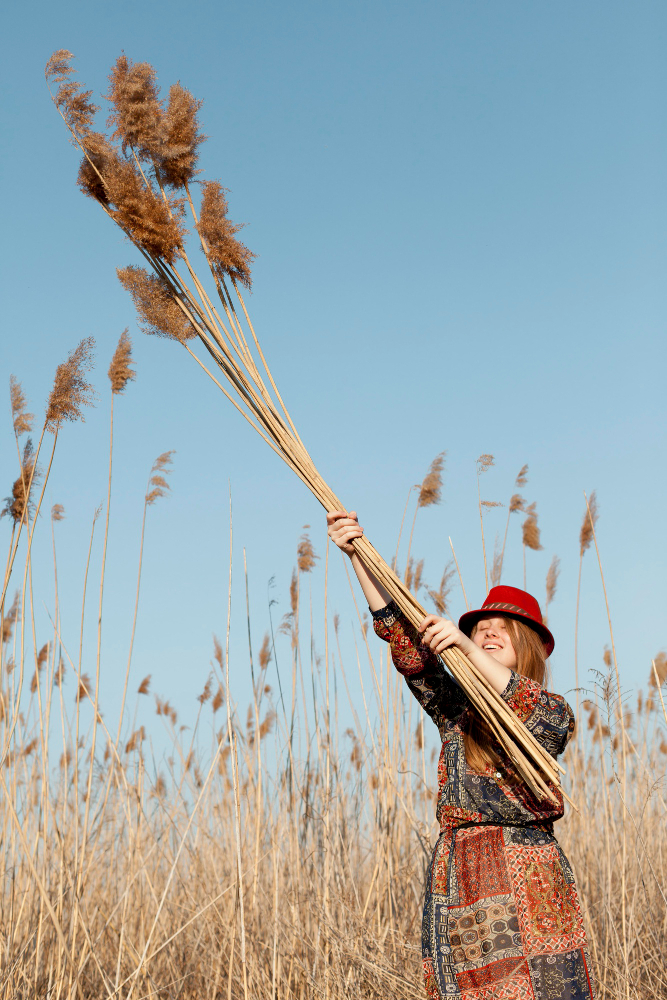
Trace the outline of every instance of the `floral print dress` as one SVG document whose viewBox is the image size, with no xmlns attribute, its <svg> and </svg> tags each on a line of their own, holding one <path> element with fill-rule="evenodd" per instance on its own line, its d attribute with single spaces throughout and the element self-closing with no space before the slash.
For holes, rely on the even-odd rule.
<svg viewBox="0 0 667 1000">
<path fill-rule="evenodd" d="M 473 711 L 463 692 L 393 602 L 373 614 L 375 633 L 390 644 L 393 662 L 424 709 L 438 727 L 442 743 L 438 769 L 439 784 L 437 814 L 441 832 L 435 846 L 427 878 L 422 930 L 422 946 L 426 994 L 432 1000 L 592 1000 L 596 997 L 579 902 L 572 869 L 553 834 L 553 822 L 563 816 L 563 796 L 553 787 L 559 804 L 536 799 L 524 784 L 509 780 L 511 765 L 506 757 L 501 770 L 478 774 L 467 768 L 463 739 L 466 714 Z M 561 696 L 547 692 L 536 682 L 513 671 L 502 697 L 522 722 L 554 757 L 563 752 L 575 726 L 571 709 Z"/>
</svg>

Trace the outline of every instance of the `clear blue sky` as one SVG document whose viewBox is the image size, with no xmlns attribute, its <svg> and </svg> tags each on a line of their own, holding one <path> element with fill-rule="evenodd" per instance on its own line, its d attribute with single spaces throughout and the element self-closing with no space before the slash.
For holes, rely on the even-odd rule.
<svg viewBox="0 0 667 1000">
<path fill-rule="evenodd" d="M 212 633 L 224 630 L 228 483 L 233 490 L 236 582 L 246 546 L 256 644 L 265 630 L 267 581 L 275 574 L 276 617 L 287 611 L 289 578 L 302 525 L 310 523 L 316 550 L 323 555 L 322 511 L 305 489 L 247 428 L 178 347 L 142 336 L 114 269 L 138 259 L 113 226 L 74 186 L 78 159 L 45 90 L 42 67 L 54 48 L 70 48 L 82 81 L 99 93 L 118 53 L 153 63 L 164 88 L 177 79 L 205 102 L 201 117 L 208 140 L 200 158 L 206 174 L 229 187 L 232 218 L 248 223 L 243 238 L 258 253 L 250 309 L 279 384 L 316 462 L 340 497 L 359 508 L 368 534 L 383 553 L 391 555 L 408 486 L 421 479 L 435 453 L 448 449 L 443 504 L 419 515 L 413 552 L 426 558 L 425 577 L 436 585 L 454 539 L 469 595 L 477 603 L 485 597 L 473 464 L 482 451 L 497 457 L 483 484 L 486 499 L 507 502 L 518 468 L 529 463 L 528 501 L 537 501 L 544 551 L 529 554 L 528 584 L 541 600 L 550 557 L 559 554 L 563 567 L 551 622 L 556 635 L 555 688 L 565 693 L 573 684 L 572 634 L 583 490 L 598 489 L 599 533 L 624 685 L 644 684 L 652 655 L 667 645 L 664 524 L 665 472 L 666 69 L 667 9 L 659 2 L 392 2 L 136 4 L 14 4 L 4 17 L 3 381 L 14 372 L 40 416 L 56 365 L 83 336 L 97 338 L 99 406 L 62 433 L 47 503 L 63 502 L 68 514 L 58 529 L 66 627 L 71 640 L 76 626 L 90 518 L 105 495 L 109 360 L 122 328 L 131 327 L 138 375 L 116 406 L 116 450 L 105 629 L 104 708 L 113 719 L 130 624 L 142 500 L 149 467 L 159 452 L 176 449 L 171 496 L 151 510 L 133 683 L 150 671 L 156 688 L 188 713 L 208 674 Z M 599 666 L 607 634 L 598 571 L 590 552 L 583 572 L 582 670 Z M 236 591 L 232 673 L 239 702 L 247 696 L 241 586 Z M 348 622 L 354 612 L 338 560 L 332 564 L 332 604 Z M 16 475 L 7 406 L 1 448 L 4 496 Z M 36 572 L 44 601 L 50 602 L 47 531 L 36 548 Z M 516 520 L 505 582 L 521 585 L 520 520 Z M 490 547 L 506 516 L 501 509 L 485 516 Z M 323 586 L 320 567 L 312 580 L 317 608 Z M 457 591 L 452 611 L 464 610 Z"/>
</svg>

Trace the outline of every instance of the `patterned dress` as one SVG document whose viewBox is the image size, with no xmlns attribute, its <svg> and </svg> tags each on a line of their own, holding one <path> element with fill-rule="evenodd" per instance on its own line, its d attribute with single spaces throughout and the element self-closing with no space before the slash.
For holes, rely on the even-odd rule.
<svg viewBox="0 0 667 1000">
<path fill-rule="evenodd" d="M 462 690 L 444 669 L 439 659 L 420 643 L 420 638 L 393 602 L 373 615 L 375 633 L 390 644 L 394 666 L 403 674 L 412 693 L 437 725 L 442 742 L 438 771 L 439 785 L 437 815 L 441 830 L 428 871 L 422 929 L 422 946 L 426 993 L 432 1000 L 592 1000 L 596 995 L 573 872 L 553 833 L 553 822 L 563 816 L 563 798 L 555 788 L 559 804 L 536 800 L 525 785 L 507 779 L 512 770 L 506 757 L 500 770 L 477 774 L 466 766 L 462 727 L 471 708 Z M 513 672 L 502 698 L 551 755 L 562 754 L 575 726 L 572 710 L 561 696 L 546 692 L 537 682 Z"/>
</svg>

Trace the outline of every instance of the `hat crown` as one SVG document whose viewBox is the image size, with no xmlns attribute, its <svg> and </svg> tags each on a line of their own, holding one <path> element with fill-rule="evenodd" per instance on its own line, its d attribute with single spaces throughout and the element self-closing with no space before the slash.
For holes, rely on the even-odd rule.
<svg viewBox="0 0 667 1000">
<path fill-rule="evenodd" d="M 515 613 L 523 614 L 542 625 L 543 623 L 542 613 L 538 602 L 531 594 L 514 587 L 501 585 L 491 588 L 483 604 L 482 609 L 502 611 L 503 610 Z"/>
</svg>

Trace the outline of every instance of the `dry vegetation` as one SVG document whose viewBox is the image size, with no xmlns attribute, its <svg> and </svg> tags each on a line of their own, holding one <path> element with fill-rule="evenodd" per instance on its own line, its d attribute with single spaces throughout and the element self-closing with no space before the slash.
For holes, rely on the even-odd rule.
<svg viewBox="0 0 667 1000">
<path fill-rule="evenodd" d="M 29 550 L 38 509 L 26 500 L 40 475 L 33 452 L 23 442 L 33 420 L 17 382 L 11 386 L 20 473 L 5 504 L 11 529 L 10 560 L 23 522 L 25 563 L 13 572 L 18 594 L 2 615 L 1 825 L 5 866 L 0 898 L 1 998 L 174 998 L 421 998 L 420 929 L 422 883 L 434 830 L 433 755 L 415 706 L 361 618 L 355 642 L 368 662 L 371 690 L 361 690 L 359 666 L 341 653 L 339 621 L 329 610 L 320 625 L 301 636 L 300 601 L 304 573 L 326 588 L 329 561 L 317 558 L 307 534 L 299 540 L 290 590 L 291 609 L 278 630 L 283 669 L 282 688 L 275 687 L 272 631 L 251 657 L 254 696 L 250 706 L 235 706 L 228 678 L 248 664 L 229 663 L 228 650 L 215 641 L 212 675 L 201 693 L 191 695 L 198 711 L 195 730 L 181 730 L 174 706 L 158 697 L 152 709 L 151 678 L 142 679 L 128 712 L 114 724 L 97 710 L 101 647 L 79 653 L 78 638 L 59 635 L 59 594 L 46 595 L 54 624 L 50 636 L 36 636 Z M 650 671 L 648 694 L 620 713 L 612 650 L 608 650 L 594 694 L 582 704 L 583 724 L 567 756 L 568 789 L 580 807 L 560 823 L 559 837 L 575 868 L 603 999 L 665 997 L 664 955 L 667 944 L 664 772 L 667 748 L 662 686 L 667 678 L 667 660 L 661 654 Z M 124 333 L 109 372 L 112 401 L 132 376 L 130 342 Z M 148 743 L 155 711 L 172 739 L 168 768 L 157 770 Z M 155 460 L 147 486 L 144 513 L 168 490 L 169 452 Z M 57 503 L 38 529 L 53 532 L 54 570 L 63 506 Z M 452 570 L 448 567 L 438 597 L 445 605 Z M 80 391 L 81 371 L 68 374 L 74 395 Z M 291 657 L 292 677 L 287 680 L 286 648 Z M 552 569 L 549 584 L 553 598 L 557 581 Z M 586 549 L 595 539 L 589 524 Z M 322 649 L 320 661 L 307 650 Z"/>
</svg>

